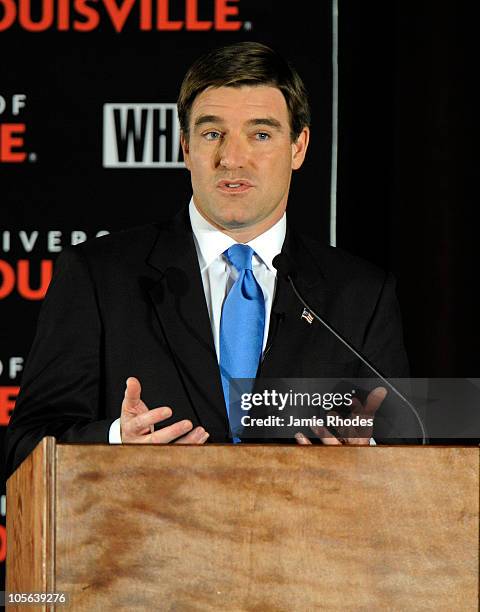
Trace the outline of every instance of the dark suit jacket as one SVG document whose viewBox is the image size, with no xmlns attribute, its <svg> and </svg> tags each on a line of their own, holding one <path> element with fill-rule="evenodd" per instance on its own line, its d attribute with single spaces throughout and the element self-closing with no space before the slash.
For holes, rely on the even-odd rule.
<svg viewBox="0 0 480 612">
<path fill-rule="evenodd" d="M 142 398 L 149 407 L 167 405 L 173 408 L 173 417 L 163 425 L 186 418 L 210 432 L 209 442 L 228 442 L 230 437 L 219 371 L 188 212 L 185 208 L 171 222 L 141 227 L 93 240 L 65 250 L 58 259 L 53 278 L 41 310 L 37 331 L 22 380 L 21 391 L 6 434 L 6 471 L 9 476 L 44 435 L 52 435 L 62 442 L 107 442 L 110 425 L 119 416 L 127 377 L 136 375 L 142 383 Z M 372 265 L 342 251 L 298 235 L 289 226 L 283 249 L 295 266 L 298 285 L 308 297 L 313 308 L 322 314 L 370 360 L 384 375 L 400 377 L 409 375 L 402 337 L 402 331 L 393 278 Z M 311 325 L 301 318 L 303 308 L 285 280 L 279 278 L 272 310 L 268 341 L 259 375 L 263 377 L 304 377 L 369 376 L 347 349 L 316 321 Z"/>
</svg>

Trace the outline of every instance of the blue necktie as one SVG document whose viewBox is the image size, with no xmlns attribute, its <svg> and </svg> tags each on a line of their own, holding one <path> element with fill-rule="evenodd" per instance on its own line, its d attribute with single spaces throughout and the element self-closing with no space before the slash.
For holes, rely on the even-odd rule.
<svg viewBox="0 0 480 612">
<path fill-rule="evenodd" d="M 241 244 L 235 244 L 225 251 L 224 255 L 240 274 L 224 301 L 220 325 L 220 366 L 222 383 L 230 426 L 234 442 L 241 442 L 238 436 L 241 432 L 241 412 L 239 402 L 233 402 L 230 406 L 229 395 L 229 385 L 230 379 L 243 378 L 255 379 L 262 351 L 265 322 L 265 308 L 263 292 L 255 278 L 252 269 L 252 257 L 254 252 L 251 247 Z M 251 389 L 242 388 L 242 392 L 251 392 Z"/>
</svg>

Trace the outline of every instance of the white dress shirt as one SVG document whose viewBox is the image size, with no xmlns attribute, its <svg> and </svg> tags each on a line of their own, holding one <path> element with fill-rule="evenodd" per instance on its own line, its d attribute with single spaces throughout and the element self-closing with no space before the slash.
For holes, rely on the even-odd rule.
<svg viewBox="0 0 480 612">
<path fill-rule="evenodd" d="M 224 251 L 236 243 L 234 239 L 218 230 L 202 217 L 191 199 L 189 207 L 189 212 L 202 279 L 207 307 L 209 313 L 217 358 L 219 362 L 220 324 L 221 314 L 224 300 L 238 276 L 238 272 L 223 255 Z M 273 258 L 280 253 L 286 235 L 286 215 L 284 214 L 278 222 L 268 230 L 247 243 L 254 251 L 252 262 L 253 273 L 263 292 L 265 301 L 265 329 L 263 343 L 264 351 L 268 334 L 271 309 L 275 288 L 277 271 L 272 265 Z"/>
<path fill-rule="evenodd" d="M 224 300 L 238 276 L 238 271 L 231 265 L 222 253 L 237 241 L 215 228 L 199 213 L 192 198 L 189 205 L 189 213 L 194 239 L 212 331 L 215 348 L 218 362 L 220 358 L 220 324 L 222 308 Z M 272 259 L 280 252 L 286 235 L 286 217 L 285 212 L 280 220 L 268 230 L 247 243 L 254 251 L 252 262 L 253 273 L 263 292 L 265 301 L 265 326 L 262 351 L 265 349 L 268 333 L 272 303 L 275 291 L 277 270 L 272 266 Z M 109 444 L 121 443 L 120 426 L 120 419 L 116 419 L 112 424 L 109 431 Z"/>
</svg>

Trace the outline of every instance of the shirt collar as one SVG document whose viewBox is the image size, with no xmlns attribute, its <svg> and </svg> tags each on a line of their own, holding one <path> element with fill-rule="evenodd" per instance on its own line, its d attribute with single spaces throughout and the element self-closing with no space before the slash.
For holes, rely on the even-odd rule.
<svg viewBox="0 0 480 612">
<path fill-rule="evenodd" d="M 193 196 L 189 205 L 189 214 L 200 264 L 201 272 L 205 269 L 227 249 L 237 242 L 234 239 L 220 231 L 209 223 L 198 211 L 193 201 Z M 284 213 L 280 220 L 265 232 L 247 243 L 255 252 L 258 258 L 266 265 L 269 270 L 273 270 L 272 261 L 275 256 L 280 253 L 286 234 L 286 214 Z"/>
</svg>

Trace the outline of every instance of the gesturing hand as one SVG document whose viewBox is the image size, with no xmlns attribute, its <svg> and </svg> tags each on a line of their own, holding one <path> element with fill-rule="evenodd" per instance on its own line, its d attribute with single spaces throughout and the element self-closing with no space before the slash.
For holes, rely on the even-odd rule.
<svg viewBox="0 0 480 612">
<path fill-rule="evenodd" d="M 358 427 L 350 426 L 337 428 L 339 435 L 337 439 L 328 428 L 324 426 L 318 426 L 311 429 L 317 437 L 321 439 L 322 443 L 326 445 L 369 445 L 372 435 L 373 427 Z M 373 423 L 373 417 L 387 395 L 387 390 L 383 387 L 377 387 L 370 392 L 363 407 L 361 403 L 358 399 L 354 398 L 352 411 L 350 417 L 360 416 L 362 418 L 372 418 Z M 303 433 L 297 433 L 295 436 L 297 443 L 304 445 L 311 444 L 311 442 Z"/>
<path fill-rule="evenodd" d="M 192 422 L 188 420 L 182 420 L 162 429 L 154 431 L 154 424 L 165 420 L 172 416 L 172 409 L 166 406 L 149 409 L 141 399 L 141 385 L 138 379 L 134 377 L 128 377 L 127 384 L 121 410 L 120 426 L 122 443 L 164 444 L 174 441 L 179 444 L 204 444 L 210 435 L 201 427 L 193 428 Z"/>
</svg>

